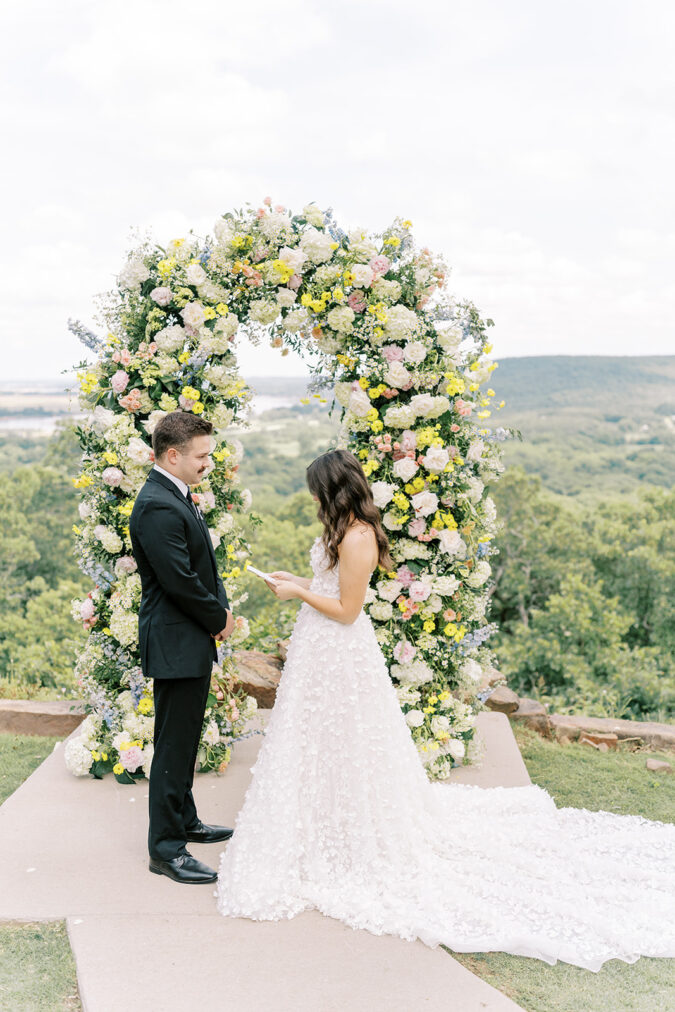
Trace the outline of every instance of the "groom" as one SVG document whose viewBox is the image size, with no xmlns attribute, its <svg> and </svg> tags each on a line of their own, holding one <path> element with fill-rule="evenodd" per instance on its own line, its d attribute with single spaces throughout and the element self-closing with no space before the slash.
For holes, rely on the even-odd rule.
<svg viewBox="0 0 675 1012">
<path fill-rule="evenodd" d="M 149 869 L 181 883 L 203 883 L 216 881 L 217 873 L 187 852 L 187 842 L 220 842 L 232 836 L 233 829 L 203 824 L 198 818 L 192 792 L 193 775 L 214 660 L 217 654 L 216 641 L 226 640 L 235 626 L 205 520 L 190 495 L 189 486 L 199 483 L 210 462 L 212 424 L 197 416 L 177 410 L 162 417 L 152 435 L 155 464 L 137 498 L 130 519 L 130 536 L 143 588 L 139 614 L 139 637 L 143 675 L 153 679 L 155 713 L 154 754 L 149 777 Z"/>
</svg>

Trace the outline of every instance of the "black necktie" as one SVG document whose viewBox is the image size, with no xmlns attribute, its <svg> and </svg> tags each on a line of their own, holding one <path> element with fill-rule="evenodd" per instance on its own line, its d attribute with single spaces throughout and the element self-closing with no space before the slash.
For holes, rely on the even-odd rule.
<svg viewBox="0 0 675 1012">
<path fill-rule="evenodd" d="M 196 518 L 200 521 L 200 515 L 196 505 L 193 500 L 189 489 L 188 487 L 186 494 L 186 498 L 191 509 Z"/>
</svg>

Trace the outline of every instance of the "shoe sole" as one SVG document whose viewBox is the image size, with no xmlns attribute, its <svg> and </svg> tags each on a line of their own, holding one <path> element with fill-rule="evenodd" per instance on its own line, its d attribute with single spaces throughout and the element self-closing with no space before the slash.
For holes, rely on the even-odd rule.
<svg viewBox="0 0 675 1012">
<path fill-rule="evenodd" d="M 150 873 L 166 877 L 179 884 L 212 884 L 217 881 L 217 874 L 213 878 L 205 879 L 179 879 L 174 877 L 159 869 L 149 866 Z"/>
<path fill-rule="evenodd" d="M 186 842 L 191 843 L 201 843 L 205 844 L 226 842 L 227 840 L 231 839 L 233 833 L 230 833 L 229 835 L 221 837 L 217 839 L 205 840 L 203 838 L 194 836 L 187 836 Z"/>
</svg>

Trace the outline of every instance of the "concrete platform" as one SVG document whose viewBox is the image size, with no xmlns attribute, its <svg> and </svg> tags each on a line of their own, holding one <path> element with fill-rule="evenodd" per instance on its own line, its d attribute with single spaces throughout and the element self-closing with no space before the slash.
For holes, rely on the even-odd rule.
<svg viewBox="0 0 675 1012">
<path fill-rule="evenodd" d="M 102 781 L 73 777 L 65 770 L 61 745 L 0 808 L 0 919 L 67 919 L 85 1012 L 109 1012 L 124 1006 L 144 1007 L 153 1012 L 178 1012 L 202 1005 L 210 1008 L 257 1012 L 271 1005 L 279 1012 L 401 1011 L 422 1006 L 469 1012 L 505 1012 L 519 1007 L 459 964 L 442 950 L 353 929 L 313 911 L 284 922 L 257 922 L 218 916 L 212 887 L 184 887 L 147 872 L 147 781 L 124 787 L 110 777 Z M 453 778 L 483 786 L 519 786 L 530 782 L 505 714 L 485 712 L 479 716 L 479 732 L 485 743 L 485 756 L 479 768 L 458 769 Z M 194 786 L 201 818 L 232 824 L 243 798 L 262 737 L 255 736 L 236 745 L 232 762 L 225 775 L 199 775 Z M 190 845 L 194 855 L 216 867 L 220 846 Z"/>
</svg>

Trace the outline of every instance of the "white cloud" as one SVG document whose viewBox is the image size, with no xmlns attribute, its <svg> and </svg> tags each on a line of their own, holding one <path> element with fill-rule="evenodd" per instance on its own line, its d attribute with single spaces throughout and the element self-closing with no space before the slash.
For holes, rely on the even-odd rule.
<svg viewBox="0 0 675 1012">
<path fill-rule="evenodd" d="M 496 356 L 535 353 L 672 353 L 674 233 L 666 228 L 673 209 L 673 8 L 663 0 L 650 5 L 648 18 L 636 2 L 542 5 L 537 0 L 430 3 L 413 12 L 405 0 L 347 0 L 340 5 L 293 0 L 245 5 L 211 0 L 104 3 L 98 0 L 27 1 L 0 14 L 4 42 L 2 128 L 5 149 L 2 264 L 4 294 L 0 312 L 4 375 L 19 377 L 37 369 L 50 376 L 82 356 L 66 329 L 68 315 L 92 321 L 94 295 L 110 286 L 123 260 L 134 227 L 163 241 L 192 229 L 204 235 L 221 212 L 267 195 L 294 208 L 311 200 L 334 207 L 341 221 L 381 229 L 398 213 L 413 219 L 417 241 L 443 253 L 452 269 L 450 287 L 497 323 L 493 330 Z M 246 372 L 299 371 L 300 363 L 262 348 L 241 352 Z"/>
</svg>

